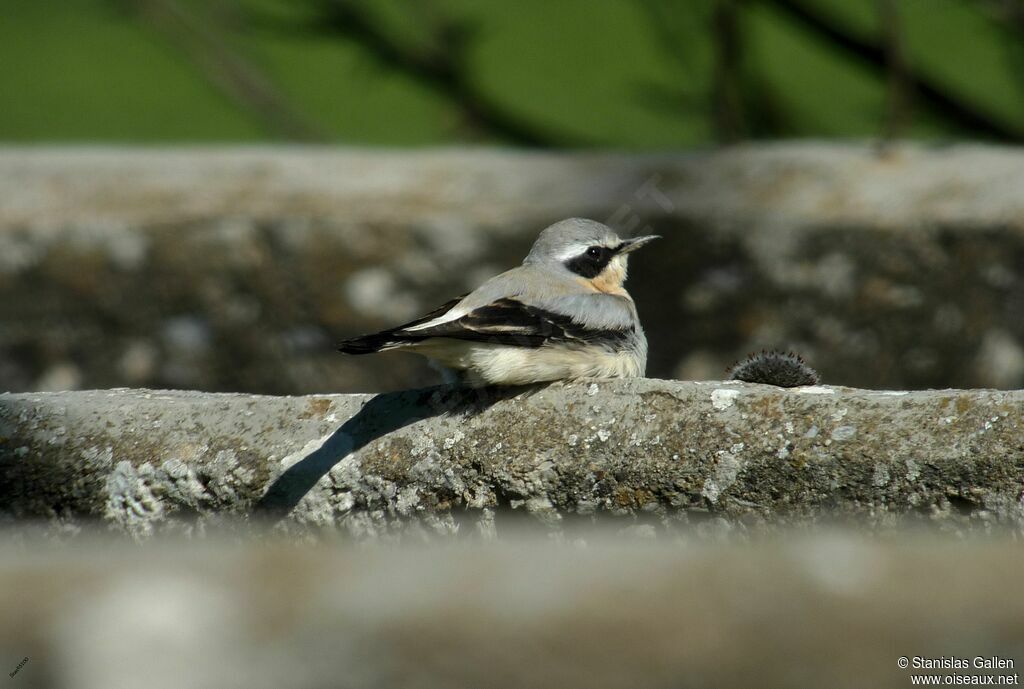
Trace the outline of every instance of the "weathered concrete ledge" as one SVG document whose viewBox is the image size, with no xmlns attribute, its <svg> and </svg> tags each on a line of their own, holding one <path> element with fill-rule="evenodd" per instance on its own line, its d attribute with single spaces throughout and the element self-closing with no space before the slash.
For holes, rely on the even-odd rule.
<svg viewBox="0 0 1024 689">
<path fill-rule="evenodd" d="M 468 687 L 558 689 L 662 689 L 666 687 L 784 687 L 788 689 L 906 689 L 913 675 L 1019 675 L 1024 659 L 1024 596 L 1020 595 L 1024 550 L 1000 538 L 938 543 L 926 538 L 860 539 L 833 534 L 747 545 L 647 543 L 591 537 L 586 547 L 524 541 L 437 547 L 385 548 L 211 540 L 184 544 L 157 539 L 144 545 L 83 540 L 70 546 L 23 548 L 0 539 L 0 661 L 6 674 L 30 658 L 8 686 L 33 689 L 176 689 L 180 687 L 270 689 L 340 686 L 352 689 Z M 898 667 L 898 657 L 1008 658 L 1014 668 L 923 671 Z"/>
<path fill-rule="evenodd" d="M 650 340 L 649 376 L 710 381 L 747 353 L 766 347 L 796 348 L 831 383 L 873 389 L 985 388 L 1020 389 L 1024 380 L 1024 149 L 998 146 L 789 142 L 667 154 L 543 153 L 471 149 L 395 151 L 300 147 L 154 149 L 150 148 L 0 147 L 0 389 L 18 391 L 135 387 L 284 394 L 393 390 L 434 384 L 437 376 L 416 357 L 353 359 L 338 356 L 331 343 L 417 317 L 521 261 L 543 226 L 566 217 L 584 216 L 607 222 L 623 232 L 663 235 L 656 248 L 633 256 L 628 283 Z"/>
<path fill-rule="evenodd" d="M 436 388 L 380 395 L 283 397 L 135 390 L 0 395 L 0 510 L 9 519 L 39 518 L 70 527 L 97 518 L 137 536 L 164 529 L 191 529 L 234 518 L 269 517 L 299 530 L 326 528 L 366 539 L 398 535 L 500 534 L 505 526 L 521 522 L 564 534 L 598 521 L 652 536 L 683 524 L 694 532 L 767 529 L 852 519 L 880 529 L 909 519 L 969 530 L 1024 524 L 1024 391 L 948 390 L 905 393 L 825 387 L 786 389 L 734 383 L 687 383 L 645 379 L 579 383 L 497 393 Z"/>
</svg>

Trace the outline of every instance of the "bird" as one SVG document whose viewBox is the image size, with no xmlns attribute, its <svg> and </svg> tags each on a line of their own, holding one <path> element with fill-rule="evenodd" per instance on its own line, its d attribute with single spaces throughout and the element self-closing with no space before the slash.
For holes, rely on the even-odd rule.
<svg viewBox="0 0 1024 689">
<path fill-rule="evenodd" d="M 624 288 L 629 254 L 657 238 L 658 234 L 622 239 L 608 226 L 590 219 L 568 218 L 544 228 L 521 264 L 488 280 L 473 291 L 456 298 L 417 319 L 389 329 L 339 342 L 338 349 L 348 355 L 362 355 L 400 349 L 424 355 L 446 373 L 448 380 L 474 388 L 523 385 L 564 380 L 641 377 L 645 374 L 648 345 L 633 299 Z"/>
</svg>

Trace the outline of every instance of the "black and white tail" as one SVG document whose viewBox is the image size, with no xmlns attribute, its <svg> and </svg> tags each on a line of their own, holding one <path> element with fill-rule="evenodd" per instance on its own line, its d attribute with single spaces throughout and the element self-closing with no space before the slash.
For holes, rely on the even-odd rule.
<svg viewBox="0 0 1024 689">
<path fill-rule="evenodd" d="M 397 348 L 425 340 L 426 336 L 401 332 L 408 328 L 425 323 L 441 316 L 448 312 L 467 295 L 462 295 L 418 319 L 387 330 L 341 341 L 336 348 L 343 353 L 354 355 L 370 354 Z"/>
<path fill-rule="evenodd" d="M 371 354 L 399 347 L 423 340 L 424 337 L 397 335 L 394 329 L 381 332 L 344 340 L 337 344 L 337 349 L 343 353 L 353 355 Z"/>
</svg>

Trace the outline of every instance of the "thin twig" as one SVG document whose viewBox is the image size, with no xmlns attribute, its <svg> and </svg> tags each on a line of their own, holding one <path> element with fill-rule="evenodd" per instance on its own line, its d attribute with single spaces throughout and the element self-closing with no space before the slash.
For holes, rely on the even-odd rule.
<svg viewBox="0 0 1024 689">
<path fill-rule="evenodd" d="M 742 138 L 746 127 L 744 121 L 740 78 L 741 42 L 738 12 L 735 0 L 716 0 L 713 15 L 713 33 L 715 48 L 715 63 L 712 94 L 713 108 L 713 120 L 718 140 L 724 143 L 734 142 Z"/>
<path fill-rule="evenodd" d="M 898 138 L 904 130 L 910 116 L 911 96 L 907 81 L 903 34 L 900 17 L 895 0 L 878 0 L 878 11 L 886 59 L 887 91 L 886 114 L 883 126 L 883 141 L 892 141 Z"/>
<path fill-rule="evenodd" d="M 129 0 L 141 16 L 170 40 L 201 68 L 203 73 L 216 88 L 243 109 L 257 117 L 272 134 L 291 140 L 319 142 L 329 140 L 330 135 L 298 112 L 258 68 L 228 45 L 219 33 L 180 5 L 176 0 Z"/>
<path fill-rule="evenodd" d="M 553 131 L 510 113 L 479 88 L 469 74 L 466 52 L 468 37 L 465 27 L 449 23 L 436 28 L 428 49 L 415 49 L 396 40 L 357 3 L 346 0 L 321 0 L 321 13 L 314 28 L 344 37 L 355 42 L 384 64 L 415 79 L 446 99 L 456 104 L 472 125 L 508 142 L 524 146 L 543 148 L 567 146 L 586 146 L 594 143 L 574 135 Z"/>
<path fill-rule="evenodd" d="M 930 107 L 938 114 L 960 126 L 999 140 L 1012 141 L 1024 141 L 1024 130 L 1012 124 L 1001 121 L 972 104 L 949 93 L 942 85 L 908 66 L 905 72 L 905 81 L 908 87 L 914 91 L 921 103 Z M 848 31 L 802 0 L 761 0 L 767 4 L 776 8 L 789 18 L 823 39 L 829 44 L 860 60 L 876 70 L 885 70 L 887 64 L 886 49 L 878 41 L 860 37 Z"/>
</svg>

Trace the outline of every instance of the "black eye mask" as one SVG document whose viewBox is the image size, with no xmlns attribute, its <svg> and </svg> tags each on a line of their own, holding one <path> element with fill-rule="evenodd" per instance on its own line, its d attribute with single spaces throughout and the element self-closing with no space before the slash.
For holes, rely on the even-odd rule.
<svg viewBox="0 0 1024 689">
<path fill-rule="evenodd" d="M 580 255 L 565 262 L 566 266 L 573 272 L 585 278 L 592 279 L 601 273 L 616 254 L 618 249 L 601 246 L 591 246 Z"/>
</svg>

